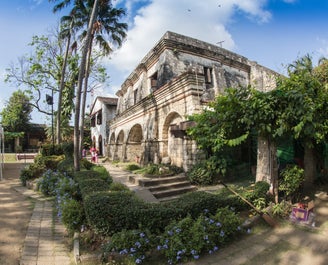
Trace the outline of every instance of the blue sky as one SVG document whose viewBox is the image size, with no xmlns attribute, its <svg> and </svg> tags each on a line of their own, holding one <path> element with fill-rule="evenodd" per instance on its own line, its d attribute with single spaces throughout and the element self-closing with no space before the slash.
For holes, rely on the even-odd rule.
<svg viewBox="0 0 328 265">
<path fill-rule="evenodd" d="M 313 56 L 315 62 L 322 56 L 328 57 L 328 0 L 203 0 L 113 0 L 113 4 L 125 7 L 128 12 L 127 21 L 129 25 L 128 36 L 121 49 L 114 52 L 110 59 L 104 59 L 110 77 L 110 86 L 103 88 L 96 93 L 106 95 L 114 95 L 120 85 L 138 63 L 162 36 L 168 30 L 179 33 L 215 44 L 223 40 L 222 47 L 231 50 L 278 72 L 283 73 L 287 64 L 308 53 Z M 11 63 L 16 62 L 19 57 L 29 52 L 29 43 L 33 35 L 39 35 L 46 34 L 48 30 L 57 25 L 58 20 L 65 12 L 54 15 L 51 11 L 53 4 L 45 0 L 13 0 L 0 2 L 0 31 L 2 35 L 0 45 L 0 110 L 16 88 L 3 82 L 5 70 Z M 34 113 L 32 121 L 43 122 L 43 117 Z"/>
</svg>

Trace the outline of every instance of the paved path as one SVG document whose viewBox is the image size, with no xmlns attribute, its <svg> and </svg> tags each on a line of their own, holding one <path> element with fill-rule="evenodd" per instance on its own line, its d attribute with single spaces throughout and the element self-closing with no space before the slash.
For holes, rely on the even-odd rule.
<svg viewBox="0 0 328 265">
<path fill-rule="evenodd" d="M 328 265 L 328 197 L 327 192 L 322 192 L 316 194 L 316 206 L 315 210 L 316 216 L 316 228 L 312 228 L 303 226 L 286 224 L 274 229 L 267 229 L 259 233 L 247 236 L 218 251 L 213 255 L 204 256 L 199 260 L 187 263 L 185 265 L 276 265 Z"/>
<path fill-rule="evenodd" d="M 13 182 L 11 186 L 18 192 L 24 196 L 32 198 L 34 202 L 34 207 L 32 215 L 28 225 L 24 242 L 21 254 L 20 265 L 69 265 L 73 264 L 68 247 L 65 243 L 66 237 L 65 228 L 61 222 L 53 214 L 53 202 L 36 192 L 20 185 L 19 182 Z M 6 179 L 6 173 L 11 175 L 16 174 L 18 180 L 21 165 L 7 164 L 8 171 L 4 171 L 4 179 Z"/>
<path fill-rule="evenodd" d="M 37 199 L 29 224 L 27 231 L 21 258 L 20 265 L 68 265 L 72 264 L 69 250 L 65 243 L 65 228 L 58 218 L 53 217 L 53 202 L 51 201 Z"/>
</svg>

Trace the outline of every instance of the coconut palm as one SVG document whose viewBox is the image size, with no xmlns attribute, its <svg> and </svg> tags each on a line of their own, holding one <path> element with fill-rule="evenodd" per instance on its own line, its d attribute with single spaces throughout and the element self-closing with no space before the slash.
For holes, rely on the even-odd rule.
<svg viewBox="0 0 328 265">
<path fill-rule="evenodd" d="M 76 93 L 74 129 L 74 166 L 76 171 L 80 171 L 80 159 L 81 155 L 80 145 L 82 134 L 80 131 L 80 109 L 84 113 L 85 104 L 80 108 L 81 104 L 81 96 L 83 81 L 85 86 L 87 86 L 87 82 L 93 41 L 95 39 L 97 44 L 101 47 L 105 54 L 108 54 L 112 49 L 105 39 L 102 34 L 105 33 L 110 36 L 113 43 L 120 45 L 125 37 L 127 26 L 125 23 L 119 23 L 118 20 L 125 14 L 124 10 L 113 8 L 110 0 L 75 0 L 73 4 L 73 10 L 74 8 L 76 18 L 81 22 L 76 24 L 80 26 L 88 24 L 87 29 L 83 33 L 84 39 L 77 86 Z M 74 1 L 68 0 L 59 1 L 57 0 L 50 0 L 48 1 L 57 3 L 52 10 L 56 12 L 70 5 Z M 83 98 L 82 103 L 86 100 Z"/>
</svg>

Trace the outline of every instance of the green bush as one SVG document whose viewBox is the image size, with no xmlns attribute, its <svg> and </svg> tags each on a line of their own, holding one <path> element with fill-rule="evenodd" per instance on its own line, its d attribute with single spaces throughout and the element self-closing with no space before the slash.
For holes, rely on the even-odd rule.
<svg viewBox="0 0 328 265">
<path fill-rule="evenodd" d="M 145 204 L 134 196 L 131 192 L 101 192 L 99 193 L 92 193 L 84 198 L 84 207 L 88 222 L 95 232 L 102 235 L 111 235 L 124 229 L 138 228 L 138 220 L 134 220 L 131 216 L 129 219 L 129 214 L 131 214 L 131 209 L 140 209 Z"/>
<path fill-rule="evenodd" d="M 66 158 L 59 162 L 57 166 L 58 171 L 65 173 L 72 177 L 73 177 L 74 173 L 74 159 L 71 157 L 67 158 L 66 156 Z"/>
<path fill-rule="evenodd" d="M 304 181 L 304 169 L 303 169 L 296 165 L 287 165 L 287 166 L 281 173 L 282 178 L 280 179 L 279 184 L 279 190 L 283 192 L 286 196 L 294 196 L 300 189 Z"/>
<path fill-rule="evenodd" d="M 136 164 L 129 164 L 127 165 L 126 165 L 125 169 L 129 171 L 133 171 L 141 169 L 140 168 L 140 166 Z"/>
<path fill-rule="evenodd" d="M 166 227 L 165 231 L 160 238 L 160 245 L 156 248 L 161 251 L 168 260 L 168 264 L 175 264 L 187 261 L 191 259 L 199 259 L 200 255 L 207 253 L 211 254 L 214 252 L 219 250 L 225 243 L 229 241 L 241 230 L 240 227 L 241 222 L 238 216 L 233 212 L 227 208 L 222 208 L 217 211 L 215 215 L 206 214 L 204 215 L 200 215 L 197 219 L 193 219 L 190 215 L 181 220 L 172 223 Z"/>
<path fill-rule="evenodd" d="M 117 233 L 112 236 L 110 243 L 104 245 L 103 250 L 104 256 L 106 260 L 111 252 L 116 252 L 124 256 L 131 256 L 136 265 L 142 263 L 146 258 L 146 254 L 154 248 L 154 237 L 148 230 L 142 231 L 144 230 L 124 230 Z"/>
<path fill-rule="evenodd" d="M 80 171 L 74 173 L 74 177 L 77 181 L 81 179 L 101 179 L 105 181 L 106 183 L 111 184 L 113 181 L 106 169 L 104 170 L 100 168 L 102 167 L 93 167 L 92 170 L 88 170 Z"/>
<path fill-rule="evenodd" d="M 87 170 L 91 170 L 94 165 L 94 164 L 85 158 L 84 157 L 81 161 L 81 167 Z"/>
<path fill-rule="evenodd" d="M 64 176 L 60 173 L 55 171 L 49 170 L 47 170 L 42 176 L 39 180 L 37 184 L 38 190 L 42 192 L 44 195 L 49 196 L 54 196 L 56 195 L 57 181 Z"/>
<path fill-rule="evenodd" d="M 62 155 L 64 154 L 63 150 L 62 145 L 54 144 L 56 145 L 48 144 L 44 144 L 40 149 L 41 155 L 44 156 L 59 155 L 57 156 Z"/>
<path fill-rule="evenodd" d="M 23 169 L 21 171 L 20 176 L 20 180 L 23 186 L 26 186 L 26 183 L 27 181 L 36 179 L 42 176 L 42 175 L 46 170 L 45 166 L 40 164 L 39 164 L 34 163 L 30 164 Z"/>
<path fill-rule="evenodd" d="M 122 183 L 118 182 L 115 182 L 111 183 L 109 188 L 111 192 L 112 191 L 129 191 L 129 188 L 125 185 Z"/>
<path fill-rule="evenodd" d="M 110 184 L 111 184 L 113 180 L 112 179 L 108 171 L 105 167 L 101 166 L 96 166 L 94 165 L 91 169 L 91 170 L 99 173 L 100 174 L 100 178 L 102 179 Z"/>
<path fill-rule="evenodd" d="M 90 178 L 92 179 L 78 179 L 77 181 L 83 198 L 88 195 L 95 192 L 105 191 L 109 191 L 110 187 L 110 185 L 106 182 L 104 180 L 95 178 Z"/>
<path fill-rule="evenodd" d="M 62 149 L 64 154 L 66 158 L 73 158 L 74 150 L 74 143 L 72 142 L 65 142 L 67 143 L 62 143 Z"/>
<path fill-rule="evenodd" d="M 73 232 L 75 231 L 79 231 L 81 227 L 85 222 L 85 216 L 83 208 L 83 205 L 79 202 L 73 199 L 69 199 L 63 202 L 62 201 L 61 207 L 62 213 L 61 220 L 68 230 Z"/>
<path fill-rule="evenodd" d="M 214 214 L 218 208 L 226 207 L 228 205 L 233 209 L 239 211 L 246 208 L 245 203 L 240 200 L 234 195 L 224 189 L 223 189 L 217 194 L 212 194 L 207 192 L 201 191 L 192 192 L 184 194 L 178 199 L 171 202 L 167 202 L 171 207 L 176 209 L 182 217 L 186 217 L 189 213 L 193 218 L 197 218 L 200 214 L 204 213 L 203 212 L 205 208 L 209 213 Z"/>
</svg>

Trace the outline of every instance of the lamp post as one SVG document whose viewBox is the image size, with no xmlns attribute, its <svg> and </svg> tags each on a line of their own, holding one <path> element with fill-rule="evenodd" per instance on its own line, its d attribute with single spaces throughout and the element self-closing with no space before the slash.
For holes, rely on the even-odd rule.
<svg viewBox="0 0 328 265">
<path fill-rule="evenodd" d="M 48 105 L 51 105 L 51 120 L 52 136 L 52 154 L 54 154 L 54 123 L 53 119 L 54 114 L 53 107 L 54 102 L 53 101 L 53 91 L 52 89 L 52 94 L 51 96 L 47 94 L 46 95 L 46 101 Z"/>
</svg>

